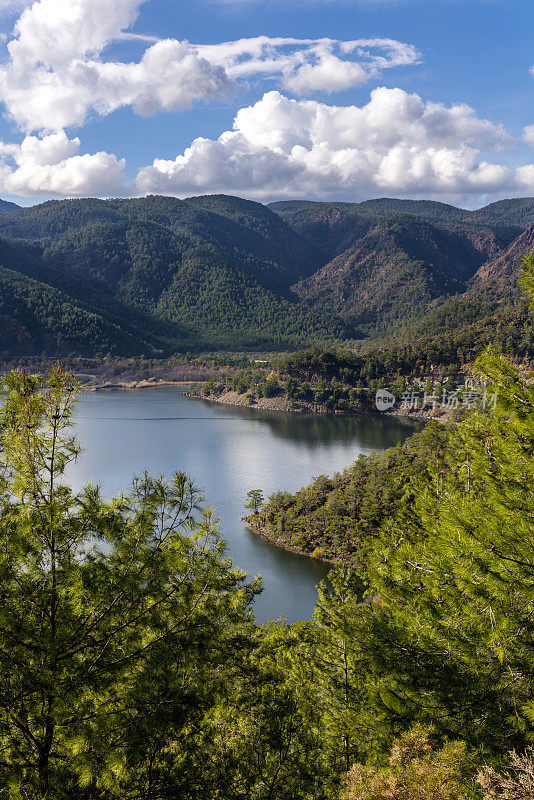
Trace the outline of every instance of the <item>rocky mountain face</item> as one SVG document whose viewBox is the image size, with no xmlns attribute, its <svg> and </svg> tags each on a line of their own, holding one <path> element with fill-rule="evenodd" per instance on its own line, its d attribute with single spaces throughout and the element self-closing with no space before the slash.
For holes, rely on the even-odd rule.
<svg viewBox="0 0 534 800">
<path fill-rule="evenodd" d="M 502 201 L 475 212 L 426 201 L 398 201 L 385 199 L 358 204 L 286 202 L 271 205 L 308 243 L 318 249 L 326 263 L 308 278 L 294 285 L 293 289 L 300 298 L 316 306 L 333 309 L 369 334 L 388 333 L 397 326 L 422 318 L 428 311 L 452 297 L 491 296 L 495 303 L 512 300 L 515 295 L 520 259 L 534 248 L 532 228 L 524 229 L 529 222 L 534 222 L 534 199 Z"/>
</svg>

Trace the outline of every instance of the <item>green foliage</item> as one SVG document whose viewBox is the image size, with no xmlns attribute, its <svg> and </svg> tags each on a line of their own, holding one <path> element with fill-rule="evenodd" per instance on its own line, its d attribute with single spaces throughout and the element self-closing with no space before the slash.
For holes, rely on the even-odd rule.
<svg viewBox="0 0 534 800">
<path fill-rule="evenodd" d="M 253 627 L 248 606 L 258 586 L 243 584 L 243 574 L 231 568 L 217 535 L 212 513 L 201 506 L 201 497 L 186 475 L 178 472 L 169 484 L 146 476 L 135 481 L 131 494 L 106 502 L 91 485 L 76 497 L 62 480 L 66 469 L 80 451 L 71 431 L 75 387 L 69 376 L 56 367 L 44 383 L 21 372 L 9 374 L 5 382 L 7 394 L 1 419 L 2 469 L 0 521 L 1 550 L 0 655 L 0 796 L 7 798 L 103 798 L 154 797 L 171 796 L 202 797 L 203 761 L 210 759 L 209 720 L 215 702 L 224 695 L 226 683 L 252 645 Z"/>
<path fill-rule="evenodd" d="M 370 583 L 388 609 L 381 638 L 385 645 L 381 657 L 390 675 L 396 703 L 386 709 L 392 718 L 417 713 L 418 708 L 432 708 L 431 717 L 446 720 L 447 729 L 495 751 L 506 748 L 506 740 L 515 737 L 521 743 L 534 715 L 528 677 L 531 668 L 530 635 L 532 520 L 534 509 L 532 501 L 534 430 L 534 390 L 529 376 L 490 350 L 478 363 L 492 391 L 498 394 L 497 410 L 489 415 L 477 411 L 456 429 L 442 458 L 407 493 L 396 521 L 383 533 L 370 566 Z M 412 675 L 416 664 L 417 679 Z"/>
<path fill-rule="evenodd" d="M 263 492 L 260 490 L 252 490 L 247 493 L 248 502 L 245 504 L 245 508 L 251 510 L 256 515 L 259 511 L 264 502 Z"/>
<path fill-rule="evenodd" d="M 448 431 L 442 426 L 434 424 L 407 440 L 405 444 L 390 449 L 379 455 L 361 456 L 355 464 L 331 478 L 323 476 L 316 478 L 312 484 L 293 495 L 282 493 L 274 494 L 261 511 L 259 524 L 278 539 L 284 539 L 291 544 L 298 543 L 303 552 L 319 554 L 323 558 L 350 563 L 355 567 L 362 567 L 366 564 L 370 549 L 384 522 L 396 512 L 407 486 L 418 476 L 424 473 L 443 448 L 448 438 Z"/>
<path fill-rule="evenodd" d="M 532 299 L 532 303 L 534 303 L 534 253 L 529 254 L 531 255 L 525 257 L 522 261 L 522 272 L 520 282 L 521 286 L 527 295 L 528 294 Z"/>
<path fill-rule="evenodd" d="M 475 786 L 476 764 L 487 763 L 478 778 L 487 799 L 529 797 L 533 769 L 528 748 L 534 734 L 532 614 L 534 503 L 534 385 L 532 373 L 489 348 L 476 364 L 488 396 L 496 399 L 449 431 L 428 429 L 397 449 L 402 458 L 392 461 L 391 451 L 380 457 L 383 476 L 393 472 L 391 506 L 381 508 L 376 527 L 368 529 L 357 559 L 332 571 L 328 582 L 321 586 L 314 622 L 304 627 L 290 654 L 292 678 L 302 687 L 302 703 L 312 727 L 322 730 L 324 756 L 331 766 L 333 792 L 349 772 L 346 798 L 364 800 L 391 798 L 464 798 L 481 795 Z M 283 492 L 273 496 L 262 513 L 262 526 L 271 513 L 272 533 L 330 553 L 338 560 L 327 531 L 319 526 L 317 509 L 329 508 L 330 518 L 341 520 L 345 530 L 360 524 L 377 491 L 372 468 L 365 462 L 352 468 L 351 480 L 321 478 L 294 497 Z M 423 727 L 432 726 L 434 745 L 408 759 L 385 762 L 385 756 L 400 733 L 406 742 L 420 740 Z M 331 500 L 346 504 L 360 477 L 364 502 L 343 517 Z M 505 755 L 513 747 L 510 766 Z"/>
</svg>

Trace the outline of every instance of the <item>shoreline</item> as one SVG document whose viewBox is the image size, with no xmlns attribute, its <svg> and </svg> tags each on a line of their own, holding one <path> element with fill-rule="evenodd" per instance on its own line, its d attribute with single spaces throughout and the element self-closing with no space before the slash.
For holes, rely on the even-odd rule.
<svg viewBox="0 0 534 800">
<path fill-rule="evenodd" d="M 81 383 L 82 391 L 90 392 L 103 391 L 134 391 L 153 388 L 174 387 L 181 387 L 195 385 L 205 383 L 205 381 L 187 380 L 168 380 L 151 378 L 153 379 L 142 379 L 130 381 L 106 381 L 98 383 Z"/>
<path fill-rule="evenodd" d="M 262 538 L 270 545 L 290 553 L 314 560 L 315 561 L 333 566 L 340 562 L 332 558 L 326 557 L 322 555 L 311 553 L 302 549 L 283 540 L 276 538 L 267 532 L 267 529 L 261 526 L 255 526 L 250 522 L 248 518 L 243 518 L 247 530 L 253 534 Z"/>
<path fill-rule="evenodd" d="M 280 396 L 265 398 L 259 398 L 250 403 L 247 395 L 241 394 L 234 391 L 227 391 L 218 396 L 208 396 L 204 397 L 192 392 L 184 393 L 192 399 L 196 399 L 215 403 L 225 405 L 248 408 L 261 411 L 276 411 L 285 413 L 306 414 L 304 413 L 321 414 L 335 414 L 347 413 L 338 411 L 334 412 L 329 411 L 326 407 L 316 404 L 309 403 L 305 401 L 297 401 L 292 403 L 285 398 Z"/>
<path fill-rule="evenodd" d="M 353 411 L 337 410 L 330 410 L 323 406 L 302 401 L 291 403 L 284 398 L 279 396 L 271 398 L 259 398 L 250 404 L 247 395 L 241 395 L 233 391 L 221 393 L 218 397 L 211 396 L 203 397 L 192 392 L 183 393 L 190 398 L 224 405 L 249 408 L 258 411 L 269 411 L 298 414 L 310 414 L 334 416 L 355 416 L 366 414 L 388 418 L 394 417 L 402 421 L 422 423 L 431 421 L 435 421 L 441 424 L 454 424 L 450 414 L 444 413 L 438 415 L 432 410 L 415 409 L 405 412 L 400 408 L 385 412 L 372 408 Z"/>
</svg>

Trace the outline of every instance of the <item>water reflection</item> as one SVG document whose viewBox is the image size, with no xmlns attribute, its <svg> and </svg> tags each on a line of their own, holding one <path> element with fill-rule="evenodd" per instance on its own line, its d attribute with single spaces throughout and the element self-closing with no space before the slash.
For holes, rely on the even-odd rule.
<svg viewBox="0 0 534 800">
<path fill-rule="evenodd" d="M 264 411 L 242 407 L 223 406 L 206 401 L 197 401 L 208 407 L 217 407 L 225 415 L 233 418 L 237 417 L 266 424 L 273 436 L 297 442 L 309 443 L 314 447 L 321 443 L 346 443 L 356 440 L 366 448 L 384 449 L 402 443 L 406 437 L 421 427 L 419 423 L 379 414 L 343 415 L 296 414 Z"/>
<path fill-rule="evenodd" d="M 202 489 L 221 522 L 221 533 L 228 543 L 228 551 L 235 564 L 252 575 L 263 575 L 265 591 L 256 602 L 256 614 L 260 621 L 285 616 L 289 621 L 311 617 L 316 598 L 316 584 L 328 573 L 325 565 L 278 549 L 246 530 L 242 522 L 247 490 L 261 487 L 267 496 L 280 489 L 294 492 L 320 474 L 332 474 L 351 464 L 360 454 L 378 451 L 403 441 L 415 428 L 395 419 L 378 416 L 329 416 L 284 414 L 222 405 L 190 399 L 173 387 L 131 392 L 107 392 L 85 395 L 81 400 L 77 417 L 78 434 L 85 451 L 69 477 L 77 489 L 89 481 L 99 484 L 105 495 L 112 496 L 129 487 L 132 477 L 147 470 L 154 475 L 169 475 L 178 470 L 186 470 Z"/>
</svg>

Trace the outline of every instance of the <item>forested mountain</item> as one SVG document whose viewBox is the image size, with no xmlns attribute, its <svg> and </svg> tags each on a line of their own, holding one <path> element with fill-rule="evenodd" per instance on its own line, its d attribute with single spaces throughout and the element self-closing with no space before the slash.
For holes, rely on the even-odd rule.
<svg viewBox="0 0 534 800">
<path fill-rule="evenodd" d="M 4 213 L 21 208 L 16 204 L 12 202 L 6 201 L 2 199 L 0 199 L 0 213 Z"/>
<path fill-rule="evenodd" d="M 118 201 L 89 200 L 53 202 L 7 214 L 0 227 L 0 234 L 9 238 L 0 249 L 0 263 L 43 281 L 66 293 L 90 312 L 101 314 L 119 326 L 120 332 L 108 349 L 119 352 L 175 351 L 179 349 L 291 348 L 310 341 L 332 341 L 354 337 L 354 330 L 334 314 L 317 312 L 300 303 L 289 287 L 319 265 L 318 255 L 287 225 L 264 206 L 231 198 L 199 198 L 189 204 L 172 198 L 151 197 L 140 200 Z M 57 348 L 80 349 L 77 339 L 66 336 Z M 100 332 L 93 343 L 94 352 L 108 352 L 102 348 Z M 41 346 L 29 335 L 25 340 L 27 346 Z M 11 348 L 20 349 L 20 341 L 13 338 Z M 49 346 L 55 349 L 54 338 L 50 331 Z M 208 210 L 222 206 L 226 214 Z"/>
<path fill-rule="evenodd" d="M 325 263 L 321 269 L 294 287 L 300 297 L 313 305 L 326 309 L 334 309 L 372 339 L 394 337 L 387 349 L 396 348 L 399 341 L 426 339 L 423 349 L 440 353 L 450 348 L 437 332 L 435 309 L 442 307 L 448 324 L 442 333 L 472 355 L 474 341 L 485 341 L 498 331 L 502 341 L 502 327 L 513 326 L 511 319 L 519 310 L 517 280 L 520 260 L 533 249 L 534 199 L 527 198 L 497 202 L 474 212 L 437 202 L 383 199 L 354 204 L 346 203 L 282 202 L 271 205 L 303 238 L 320 251 Z M 476 327 L 466 332 L 465 324 Z M 457 313 L 464 306 L 467 313 Z M 429 343 L 429 334 L 435 338 Z"/>
<path fill-rule="evenodd" d="M 419 218 L 404 215 L 375 225 L 359 240 L 313 275 L 296 286 L 296 290 L 301 298 L 327 306 L 332 304 L 347 318 L 358 324 L 366 324 L 375 329 L 421 317 L 433 299 L 460 293 L 496 246 L 495 237 L 488 235 L 481 241 L 474 242 L 471 236 L 441 229 Z"/>
<path fill-rule="evenodd" d="M 358 204 L 292 201 L 265 205 L 221 195 L 181 199 L 153 196 L 138 199 L 53 201 L 29 208 L 0 204 L 0 265 L 3 270 L 0 291 L 1 336 L 0 355 L 33 353 L 158 354 L 199 350 L 293 350 L 315 344 L 353 344 L 366 338 L 402 337 L 442 305 L 468 303 L 470 323 L 489 318 L 505 304 L 516 303 L 517 260 L 534 246 L 534 199 L 505 200 L 474 212 L 431 201 L 373 200 Z"/>
</svg>

